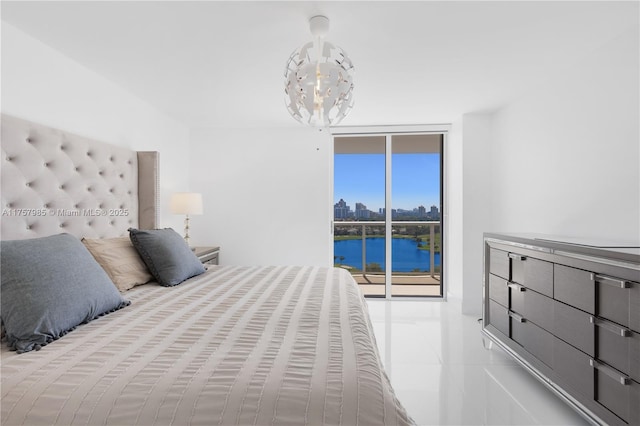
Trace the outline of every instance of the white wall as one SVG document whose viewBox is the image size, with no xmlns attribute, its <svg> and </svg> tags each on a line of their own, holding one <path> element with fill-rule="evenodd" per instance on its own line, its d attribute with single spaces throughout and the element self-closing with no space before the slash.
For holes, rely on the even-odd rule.
<svg viewBox="0 0 640 426">
<path fill-rule="evenodd" d="M 234 128 L 194 130 L 191 135 L 191 189 L 203 193 L 204 215 L 192 217 L 192 238 L 194 244 L 221 245 L 221 264 L 249 265 L 268 264 L 333 265 L 333 249 L 331 229 L 332 183 L 331 168 L 332 138 L 329 132 L 294 124 L 286 128 Z"/>
<path fill-rule="evenodd" d="M 444 220 L 446 231 L 446 237 L 444 241 L 444 275 L 447 297 L 455 299 L 463 299 L 463 267 L 464 263 L 463 248 L 463 196 L 462 192 L 463 184 L 463 143 L 462 118 L 451 124 L 444 146 L 444 159 L 445 163 L 444 172 L 444 200 L 445 204 L 444 215 Z"/>
<path fill-rule="evenodd" d="M 1 108 L 4 113 L 88 137 L 137 150 L 160 150 L 161 172 L 161 201 L 160 226 L 182 226 L 182 219 L 171 214 L 168 209 L 169 193 L 187 190 L 189 162 L 187 146 L 189 135 L 187 128 L 154 109 L 149 105 L 93 71 L 86 68 L 5 22 L 2 22 L 2 79 Z"/>
<path fill-rule="evenodd" d="M 637 26 L 608 43 L 530 94 L 498 112 L 493 121 L 492 160 L 492 180 L 495 200 L 493 218 L 496 231 L 522 231 L 623 240 L 640 240 L 640 184 L 639 35 Z"/>
<path fill-rule="evenodd" d="M 482 232 L 526 232 L 625 241 L 640 241 L 640 180 L 639 35 L 637 26 L 602 46 L 569 69 L 562 70 L 552 79 L 532 89 L 529 93 L 491 115 L 466 114 L 453 126 L 455 139 L 462 138 L 463 163 L 462 182 L 462 263 L 463 313 L 480 314 L 482 297 Z"/>
<path fill-rule="evenodd" d="M 493 166 L 491 160 L 491 116 L 482 114 L 465 114 L 462 118 L 463 157 L 462 166 L 462 250 L 463 254 L 462 275 L 463 298 L 462 305 L 462 312 L 466 314 L 480 315 L 482 308 L 483 233 L 493 229 L 494 203 L 493 199 L 495 195 L 491 183 L 491 170 Z"/>
</svg>

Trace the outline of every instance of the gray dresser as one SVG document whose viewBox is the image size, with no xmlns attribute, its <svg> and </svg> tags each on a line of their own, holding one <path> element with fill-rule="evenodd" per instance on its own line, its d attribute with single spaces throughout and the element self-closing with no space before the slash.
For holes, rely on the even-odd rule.
<svg viewBox="0 0 640 426">
<path fill-rule="evenodd" d="M 640 425 L 640 249 L 637 245 L 528 235 L 484 234 L 483 334 L 517 359 L 522 365 L 594 424 Z"/>
</svg>

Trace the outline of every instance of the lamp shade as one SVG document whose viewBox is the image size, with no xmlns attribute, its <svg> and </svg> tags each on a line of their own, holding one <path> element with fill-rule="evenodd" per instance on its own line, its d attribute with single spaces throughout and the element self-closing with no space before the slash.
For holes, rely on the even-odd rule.
<svg viewBox="0 0 640 426">
<path fill-rule="evenodd" d="M 172 214 L 185 214 L 198 215 L 203 214 L 203 207 L 202 196 L 200 193 L 182 192 L 172 194 L 170 206 Z"/>
</svg>

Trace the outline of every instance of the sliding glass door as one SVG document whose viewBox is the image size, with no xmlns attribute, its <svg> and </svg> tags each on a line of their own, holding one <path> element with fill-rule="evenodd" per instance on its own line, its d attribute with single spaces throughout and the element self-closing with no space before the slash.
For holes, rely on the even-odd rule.
<svg viewBox="0 0 640 426">
<path fill-rule="evenodd" d="M 385 269 L 386 261 L 386 228 L 384 211 L 386 183 L 385 156 L 386 140 L 384 136 L 354 138 L 336 138 L 334 157 L 334 257 L 334 265 L 350 270 L 366 296 L 385 297 L 386 293 Z"/>
<path fill-rule="evenodd" d="M 442 254 L 441 216 L 442 212 L 442 148 L 443 138 L 441 134 L 386 135 L 371 136 L 342 136 L 334 138 L 334 264 L 350 271 L 366 296 L 380 297 L 393 296 L 443 296 L 441 276 Z"/>
<path fill-rule="evenodd" d="M 391 174 L 392 236 L 392 296 L 442 296 L 441 275 L 441 238 L 440 225 L 442 205 L 441 200 L 441 135 L 393 135 L 392 140 Z"/>
</svg>

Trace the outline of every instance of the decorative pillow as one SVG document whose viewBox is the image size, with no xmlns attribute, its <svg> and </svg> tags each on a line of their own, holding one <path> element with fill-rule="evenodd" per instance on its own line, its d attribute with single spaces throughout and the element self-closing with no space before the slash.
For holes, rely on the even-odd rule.
<svg viewBox="0 0 640 426">
<path fill-rule="evenodd" d="M 170 228 L 151 230 L 141 230 L 129 228 L 130 239 L 157 282 L 164 286 L 173 286 L 179 284 L 187 279 L 205 272 L 205 268 L 180 235 Z"/>
<path fill-rule="evenodd" d="M 83 238 L 82 241 L 93 256 L 106 272 L 119 290 L 123 292 L 132 288 L 137 285 L 147 283 L 153 279 L 147 267 L 134 247 L 129 237 L 122 237 L 103 239 L 89 239 Z"/>
<path fill-rule="evenodd" d="M 39 349 L 69 332 L 79 325 L 129 305 L 130 301 L 124 300 L 105 272 L 79 240 L 69 234 L 61 234 L 46 237 L 24 240 L 1 241 L 1 311 L 0 315 L 5 328 L 7 342 L 10 348 L 20 353 Z"/>
</svg>

